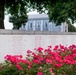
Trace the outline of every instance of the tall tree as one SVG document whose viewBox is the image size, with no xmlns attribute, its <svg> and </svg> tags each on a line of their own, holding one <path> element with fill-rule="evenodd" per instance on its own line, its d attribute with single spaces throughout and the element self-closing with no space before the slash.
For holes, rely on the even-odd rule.
<svg viewBox="0 0 76 75">
<path fill-rule="evenodd" d="M 15 23 L 14 24 L 15 20 L 13 20 L 14 18 L 18 20 L 20 20 L 16 22 L 19 22 L 21 20 L 22 16 L 24 16 L 22 17 L 26 16 L 25 19 L 26 17 L 25 22 L 27 20 L 27 16 L 26 15 L 28 8 L 31 9 L 37 9 L 37 11 L 41 13 L 46 11 L 44 10 L 48 10 L 47 11 L 48 16 L 49 14 L 49 20 L 54 22 L 58 25 L 60 25 L 60 23 L 65 22 L 70 23 L 68 22 L 72 23 L 71 22 L 73 23 L 76 22 L 76 0 L 0 0 L 0 29 L 3 29 L 4 27 L 4 22 L 3 24 L 4 16 L 4 5 L 6 10 L 7 10 L 7 12 L 11 14 L 11 22 L 13 22 L 14 25 L 18 25 L 19 24 Z M 25 15 L 22 14 L 25 13 Z M 17 26 L 19 27 L 21 26 Z M 22 24 L 22 21 L 21 22 Z"/>
<path fill-rule="evenodd" d="M 50 20 L 54 21 L 57 25 L 62 24 L 60 23 L 65 22 L 69 23 L 69 21 L 71 25 L 72 24 L 76 22 L 76 0 L 67 0 L 63 2 L 63 0 L 59 2 L 57 2 L 54 4 L 53 4 L 52 8 L 50 5 L 51 9 L 50 7 L 48 13 Z"/>
<path fill-rule="evenodd" d="M 4 10 L 5 0 L 0 0 L 0 29 L 4 29 Z"/>
<path fill-rule="evenodd" d="M 26 8 L 27 4 L 25 1 L 19 0 L 13 0 L 9 1 L 11 0 L 6 0 L 5 5 L 6 9 L 9 14 L 11 14 L 10 19 L 9 17 L 9 21 L 13 23 L 13 29 L 19 29 L 23 23 L 24 24 L 26 21 L 27 23 L 27 6 Z"/>
<path fill-rule="evenodd" d="M 76 32 L 76 27 L 70 24 L 68 24 L 68 32 Z"/>
<path fill-rule="evenodd" d="M 49 15 L 49 20 L 55 22 L 57 25 L 60 25 L 62 22 L 67 22 L 68 23 L 70 22 L 70 24 L 72 23 L 72 24 L 76 22 L 76 0 L 30 0 L 31 2 L 32 3 L 31 6 L 41 12 L 41 11 L 43 12 L 43 11 L 47 10 L 47 13 Z M 44 9 L 46 9 L 44 10 Z M 32 4 L 33 4 L 33 5 Z"/>
</svg>

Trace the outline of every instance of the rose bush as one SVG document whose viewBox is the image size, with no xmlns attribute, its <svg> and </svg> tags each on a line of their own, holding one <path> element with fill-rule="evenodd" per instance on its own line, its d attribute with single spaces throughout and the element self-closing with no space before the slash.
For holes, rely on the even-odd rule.
<svg viewBox="0 0 76 75">
<path fill-rule="evenodd" d="M 64 45 L 61 45 L 57 46 L 59 45 L 55 46 L 55 47 L 53 50 L 51 46 L 47 46 L 49 47 L 46 49 L 45 49 L 41 47 L 35 49 L 35 51 L 28 50 L 27 53 L 26 60 L 25 58 L 24 60 L 22 55 L 6 55 L 5 58 L 6 63 L 5 61 L 5 63 L 1 63 L 0 68 L 0 75 L 76 75 L 76 45 L 71 45 L 68 47 L 62 46 Z"/>
</svg>

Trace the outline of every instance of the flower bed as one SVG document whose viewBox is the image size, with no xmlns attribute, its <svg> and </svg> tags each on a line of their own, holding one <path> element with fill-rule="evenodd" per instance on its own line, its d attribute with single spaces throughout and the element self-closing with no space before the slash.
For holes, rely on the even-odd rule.
<svg viewBox="0 0 76 75">
<path fill-rule="evenodd" d="M 30 50 L 27 51 L 27 56 L 24 60 L 23 57 L 22 55 L 13 55 L 15 56 L 11 55 L 6 55 L 5 58 L 5 62 L 0 64 L 0 75 L 76 75 L 76 45 L 72 45 L 68 47 L 62 46 L 64 45 L 59 45 L 59 46 L 57 45 L 52 51 L 51 46 L 47 46 L 49 47 L 46 49 L 42 49 L 44 48 L 40 47 L 34 50 L 36 51 L 33 52 Z"/>
</svg>

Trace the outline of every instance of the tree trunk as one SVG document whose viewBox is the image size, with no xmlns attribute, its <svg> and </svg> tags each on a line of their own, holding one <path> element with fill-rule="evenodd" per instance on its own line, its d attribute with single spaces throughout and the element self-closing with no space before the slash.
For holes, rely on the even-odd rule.
<svg viewBox="0 0 76 75">
<path fill-rule="evenodd" d="M 0 0 L 0 29 L 4 29 L 4 10 L 5 0 Z"/>
</svg>

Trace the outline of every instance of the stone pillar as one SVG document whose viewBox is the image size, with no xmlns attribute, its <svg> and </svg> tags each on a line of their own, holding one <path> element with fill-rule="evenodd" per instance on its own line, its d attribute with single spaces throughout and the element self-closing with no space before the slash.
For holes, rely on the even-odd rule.
<svg viewBox="0 0 76 75">
<path fill-rule="evenodd" d="M 53 29 L 53 22 L 50 22 L 50 30 L 52 33 Z"/>
<path fill-rule="evenodd" d="M 65 21 L 64 26 L 65 24 L 65 32 L 68 32 L 68 25 Z"/>
<path fill-rule="evenodd" d="M 35 27 L 36 24 L 35 23 L 37 22 L 33 21 L 33 31 L 37 30 L 36 29 L 36 25 Z"/>
<path fill-rule="evenodd" d="M 51 31 L 51 23 L 49 21 L 48 26 L 48 30 Z"/>
<path fill-rule="evenodd" d="M 61 32 L 64 32 L 64 26 L 62 22 L 61 25 Z"/>
<path fill-rule="evenodd" d="M 62 23 L 61 26 L 61 31 L 64 32 L 68 32 L 68 26 L 66 22 L 64 23 Z"/>
<path fill-rule="evenodd" d="M 43 20 L 41 20 L 41 31 L 43 31 Z"/>
<path fill-rule="evenodd" d="M 28 30 L 28 21 L 25 26 L 25 30 Z"/>
</svg>

